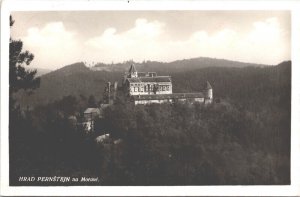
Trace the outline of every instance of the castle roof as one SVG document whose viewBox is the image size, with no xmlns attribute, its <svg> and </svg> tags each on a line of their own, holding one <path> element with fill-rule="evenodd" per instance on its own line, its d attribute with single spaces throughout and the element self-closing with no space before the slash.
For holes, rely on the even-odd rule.
<svg viewBox="0 0 300 197">
<path fill-rule="evenodd" d="M 146 72 L 138 72 L 137 75 L 138 73 L 138 77 L 145 77 L 146 76 Z"/>
<path fill-rule="evenodd" d="M 171 82 L 171 77 L 169 76 L 158 76 L 156 77 L 147 77 L 131 78 L 127 78 L 127 80 L 131 83 L 145 83 L 150 82 L 154 83 L 167 82 Z"/>
<path fill-rule="evenodd" d="M 181 93 L 165 94 L 161 94 L 143 95 L 134 95 L 132 96 L 134 100 L 155 100 L 172 99 L 179 99 L 196 98 L 204 98 L 204 96 L 202 92 L 198 92 L 200 93 Z"/>
<path fill-rule="evenodd" d="M 131 83 L 141 83 L 141 82 L 140 78 L 127 78 L 127 80 Z"/>
<path fill-rule="evenodd" d="M 129 73 L 137 72 L 136 68 L 135 68 L 134 64 L 131 64 L 131 66 L 129 70 Z"/>
<path fill-rule="evenodd" d="M 212 89 L 212 87 L 208 81 L 206 83 L 206 87 L 205 88 L 206 90 L 211 89 Z"/>
</svg>

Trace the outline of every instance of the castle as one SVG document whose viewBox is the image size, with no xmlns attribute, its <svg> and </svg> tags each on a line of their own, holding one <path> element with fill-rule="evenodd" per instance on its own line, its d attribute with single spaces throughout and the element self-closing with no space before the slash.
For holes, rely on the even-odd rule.
<svg viewBox="0 0 300 197">
<path fill-rule="evenodd" d="M 193 103 L 197 102 L 207 104 L 212 103 L 213 99 L 213 91 L 211 86 L 209 82 L 206 82 L 206 86 L 203 92 L 191 93 L 172 93 L 172 83 L 171 76 L 158 76 L 156 72 L 147 72 L 149 73 L 142 72 L 138 72 L 132 63 L 128 72 L 129 73 L 125 73 L 122 85 L 126 95 L 130 96 L 135 105 L 141 104 L 162 103 L 171 103 L 176 101 Z"/>
<path fill-rule="evenodd" d="M 138 72 L 132 63 L 128 72 L 124 76 L 122 84 L 122 87 L 118 87 L 118 82 L 111 83 L 107 81 L 107 85 L 105 88 L 103 98 L 103 102 L 99 108 L 87 108 L 84 112 L 84 117 L 85 121 L 80 124 L 84 125 L 88 131 L 94 131 L 94 121 L 95 117 L 102 117 L 104 109 L 109 106 L 113 104 L 117 97 L 117 94 L 120 93 L 125 94 L 125 96 L 130 98 L 130 99 L 135 105 L 157 103 L 157 104 L 164 103 L 184 102 L 193 103 L 198 103 L 209 104 L 213 102 L 213 90 L 209 82 L 207 81 L 204 88 L 202 92 L 192 93 L 173 93 L 172 88 L 172 83 L 171 76 L 158 76 L 156 72 Z"/>
</svg>

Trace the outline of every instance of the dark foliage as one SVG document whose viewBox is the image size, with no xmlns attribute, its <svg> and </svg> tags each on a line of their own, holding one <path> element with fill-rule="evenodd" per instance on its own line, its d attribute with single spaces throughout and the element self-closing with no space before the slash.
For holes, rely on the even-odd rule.
<svg viewBox="0 0 300 197">
<path fill-rule="evenodd" d="M 40 79 L 35 77 L 36 71 L 27 70 L 24 66 L 28 66 L 30 64 L 34 57 L 29 51 L 23 51 L 23 45 L 22 41 L 18 40 L 14 40 L 10 38 L 9 47 L 9 135 L 10 165 L 15 161 L 19 161 L 24 162 L 25 166 L 29 165 L 27 161 L 31 158 L 23 158 L 20 154 L 19 150 L 31 151 L 31 146 L 27 146 L 21 141 L 24 140 L 23 136 L 26 135 L 32 136 L 32 138 L 36 138 L 36 134 L 33 130 L 30 119 L 29 121 L 25 118 L 25 113 L 20 110 L 19 99 L 16 98 L 16 94 L 21 92 L 27 94 L 32 93 L 32 91 L 39 87 Z M 14 21 L 10 15 L 10 27 L 13 27 Z M 10 167 L 10 174 L 14 173 L 16 169 Z M 25 132 L 17 128 L 27 128 Z"/>
<path fill-rule="evenodd" d="M 34 55 L 28 51 L 23 51 L 23 44 L 21 40 L 14 40 L 10 38 L 9 47 L 9 104 L 11 115 L 14 115 L 15 111 L 20 108 L 20 99 L 18 99 L 18 96 L 27 96 L 32 93 L 32 91 L 39 87 L 40 83 L 40 78 L 35 78 L 36 70 L 28 70 L 23 66 L 28 66 L 34 58 Z M 14 21 L 10 15 L 10 27 L 13 27 Z"/>
<path fill-rule="evenodd" d="M 38 184 L 55 185 L 82 185 L 86 184 L 105 185 L 217 185 L 290 184 L 290 130 L 291 110 L 290 106 L 291 84 L 291 62 L 285 62 L 277 66 L 271 67 L 221 68 L 204 68 L 190 72 L 176 73 L 172 74 L 175 91 L 199 91 L 204 81 L 209 80 L 214 88 L 214 94 L 218 102 L 208 106 L 197 104 L 193 105 L 180 103 L 158 105 L 136 106 L 120 97 L 114 105 L 104 109 L 104 119 L 96 120 L 95 133 L 85 133 L 83 127 L 74 126 L 74 118 L 80 120 L 84 109 L 94 103 L 93 95 L 89 99 L 84 96 L 67 96 L 55 102 L 18 114 L 15 124 L 9 129 L 14 133 L 15 143 L 10 153 L 11 157 L 10 165 L 12 169 L 10 176 L 10 185 Z M 95 183 L 34 183 L 17 181 L 20 175 L 25 176 L 64 176 L 79 177 L 83 176 L 100 177 L 101 182 Z M 98 136 L 109 132 L 111 138 L 104 143 L 96 143 L 94 139 Z"/>
<path fill-rule="evenodd" d="M 26 65 L 29 65 L 33 59 L 34 55 L 28 51 L 22 51 L 23 47 L 23 45 L 22 41 L 18 40 L 14 40 L 10 39 L 9 48 L 9 75 L 10 93 L 11 95 L 22 89 L 23 90 L 33 90 L 39 87 L 40 80 L 39 78 L 35 78 L 36 71 L 27 70 L 23 67 Z M 10 26 L 13 26 L 14 22 L 11 16 L 10 18 Z"/>
</svg>

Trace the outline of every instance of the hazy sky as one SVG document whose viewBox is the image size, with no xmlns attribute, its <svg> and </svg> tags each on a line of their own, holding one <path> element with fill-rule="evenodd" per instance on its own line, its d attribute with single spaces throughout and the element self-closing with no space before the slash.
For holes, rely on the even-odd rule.
<svg viewBox="0 0 300 197">
<path fill-rule="evenodd" d="M 24 49 L 28 50 L 36 56 L 31 65 L 35 67 L 54 69 L 79 61 L 94 62 L 115 63 L 133 59 L 135 61 L 152 60 L 168 62 L 170 61 L 195 57 L 210 57 L 256 63 L 271 64 L 277 64 L 285 60 L 291 59 L 291 35 L 290 12 L 286 11 L 92 11 L 70 12 L 63 11 L 55 12 L 12 12 L 15 23 L 11 30 L 12 39 L 21 39 L 24 43 Z"/>
</svg>

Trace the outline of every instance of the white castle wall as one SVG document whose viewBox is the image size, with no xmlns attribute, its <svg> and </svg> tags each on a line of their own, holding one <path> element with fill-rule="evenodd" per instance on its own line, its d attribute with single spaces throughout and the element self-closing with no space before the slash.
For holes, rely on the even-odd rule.
<svg viewBox="0 0 300 197">
<path fill-rule="evenodd" d="M 160 84 L 154 83 L 145 83 L 131 84 L 130 88 L 129 86 L 129 91 L 130 95 L 140 95 L 157 94 L 172 94 L 172 84 L 168 82 L 166 83 L 158 83 Z M 158 89 L 154 94 L 153 88 L 156 85 L 158 85 Z M 150 85 L 150 90 L 149 88 Z"/>
</svg>

